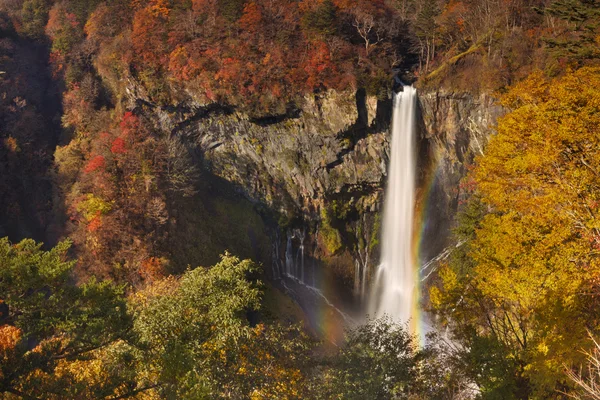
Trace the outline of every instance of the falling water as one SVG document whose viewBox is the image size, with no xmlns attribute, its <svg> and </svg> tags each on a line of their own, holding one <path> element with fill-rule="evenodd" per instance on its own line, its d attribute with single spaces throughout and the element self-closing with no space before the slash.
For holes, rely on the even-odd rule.
<svg viewBox="0 0 600 400">
<path fill-rule="evenodd" d="M 300 242 L 296 259 L 296 276 L 301 282 L 305 282 L 304 256 L 304 250 L 305 230 L 301 231 L 297 231 L 296 235 Z"/>
<path fill-rule="evenodd" d="M 292 245 L 293 233 L 288 231 L 287 238 L 285 257 L 285 264 L 286 268 L 285 273 L 288 276 L 295 276 L 293 255 L 292 250 Z"/>
<path fill-rule="evenodd" d="M 411 318 L 415 303 L 415 295 L 416 273 L 414 269 L 413 245 L 413 225 L 415 181 L 415 138 L 416 90 L 411 86 L 406 86 L 394 97 L 393 121 L 391 154 L 385 202 L 382 238 L 382 257 L 376 275 L 370 298 L 369 310 L 372 315 L 379 316 L 386 314 L 398 321 L 408 322 Z"/>
</svg>

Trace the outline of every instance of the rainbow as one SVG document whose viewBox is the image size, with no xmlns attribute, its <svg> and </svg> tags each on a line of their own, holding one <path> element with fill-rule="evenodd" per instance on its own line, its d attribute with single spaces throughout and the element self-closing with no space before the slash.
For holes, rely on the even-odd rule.
<svg viewBox="0 0 600 400">
<path fill-rule="evenodd" d="M 411 330 L 419 339 L 421 345 L 424 345 L 427 333 L 431 331 L 432 327 L 423 308 L 424 294 L 424 282 L 431 270 L 424 270 L 423 265 L 430 260 L 423 260 L 424 247 L 426 244 L 426 234 L 429 228 L 428 224 L 431 220 L 427 217 L 432 215 L 432 209 L 434 205 L 433 190 L 437 185 L 441 171 L 441 166 L 437 159 L 430 157 L 430 162 L 425 171 L 425 174 L 417 189 L 414 228 L 413 246 L 414 266 L 416 270 L 415 279 L 415 297 L 413 315 L 411 326 Z"/>
</svg>

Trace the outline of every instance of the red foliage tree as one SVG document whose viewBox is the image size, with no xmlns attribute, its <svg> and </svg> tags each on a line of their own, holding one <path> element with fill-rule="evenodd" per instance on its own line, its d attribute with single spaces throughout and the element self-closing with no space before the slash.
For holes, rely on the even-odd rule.
<svg viewBox="0 0 600 400">
<path fill-rule="evenodd" d="M 127 111 L 123 116 L 119 125 L 123 136 L 133 135 L 139 131 L 140 131 L 140 121 L 138 117 L 130 111 Z"/>
<path fill-rule="evenodd" d="M 104 157 L 100 155 L 96 155 L 96 156 L 89 160 L 89 161 L 85 167 L 84 170 L 85 173 L 90 173 L 102 168 L 106 167 L 106 162 Z"/>
<path fill-rule="evenodd" d="M 126 144 L 122 137 L 117 137 L 112 143 L 111 148 L 111 152 L 114 154 L 123 154 L 127 152 Z"/>
<path fill-rule="evenodd" d="M 92 218 L 89 222 L 87 226 L 88 231 L 91 232 L 96 232 L 102 225 L 102 219 L 100 213 L 96 213 L 98 214 Z"/>
<path fill-rule="evenodd" d="M 334 64 L 331 59 L 330 51 L 328 46 L 325 42 L 319 41 L 314 44 L 309 54 L 308 60 L 304 68 L 307 75 L 306 85 L 308 89 L 314 89 L 323 86 L 330 86 L 328 81 L 333 73 L 334 74 L 336 69 Z"/>
</svg>

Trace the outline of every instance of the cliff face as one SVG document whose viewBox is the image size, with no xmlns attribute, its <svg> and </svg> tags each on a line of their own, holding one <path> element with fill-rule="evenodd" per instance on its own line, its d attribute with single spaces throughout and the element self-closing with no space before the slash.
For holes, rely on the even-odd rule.
<svg viewBox="0 0 600 400">
<path fill-rule="evenodd" d="M 199 160 L 209 172 L 231 184 L 257 207 L 267 223 L 273 245 L 273 268 L 267 270 L 275 278 L 285 274 L 292 275 L 306 284 L 315 284 L 317 274 L 333 280 L 346 291 L 351 288 L 357 297 L 364 296 L 369 278 L 378 257 L 379 220 L 389 156 L 391 100 L 382 101 L 352 92 L 330 92 L 305 98 L 302 104 L 283 115 L 254 119 L 227 107 L 188 102 L 177 107 L 163 108 L 149 104 L 134 86 L 130 91 L 130 101 L 164 131 L 178 137 L 196 150 Z M 423 93 L 420 97 L 419 161 L 420 181 L 419 202 L 427 205 L 424 237 L 434 238 L 423 243 L 423 259 L 437 254 L 447 243 L 447 234 L 458 206 L 459 184 L 474 156 L 482 152 L 500 110 L 489 97 L 438 93 Z"/>
<path fill-rule="evenodd" d="M 495 99 L 485 94 L 476 96 L 466 93 L 455 94 L 441 91 L 421 93 L 419 97 L 421 142 L 419 159 L 421 176 L 420 189 L 420 206 L 425 208 L 425 233 L 421 247 L 423 251 L 422 258 L 431 259 L 447 245 L 447 236 L 452 225 L 454 216 L 458 210 L 460 200 L 465 195 L 460 187 L 460 182 L 466 174 L 475 157 L 482 154 L 489 139 L 493 133 L 497 118 L 503 114 L 503 108 L 496 103 Z"/>
</svg>

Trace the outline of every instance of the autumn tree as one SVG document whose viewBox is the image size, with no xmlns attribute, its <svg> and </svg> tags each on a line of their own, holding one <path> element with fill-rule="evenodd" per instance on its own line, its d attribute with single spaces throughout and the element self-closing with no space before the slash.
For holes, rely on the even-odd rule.
<svg viewBox="0 0 600 400">
<path fill-rule="evenodd" d="M 443 290 L 433 289 L 431 297 L 438 311 L 447 316 L 458 338 L 472 348 L 471 355 L 482 372 L 486 368 L 490 374 L 480 374 L 480 386 L 512 396 L 545 396 L 566 384 L 561 364 L 581 361 L 578 346 L 585 346 L 588 331 L 597 332 L 600 321 L 587 311 L 597 306 L 599 265 L 598 258 L 598 210 L 596 206 L 600 181 L 595 167 L 600 161 L 599 144 L 595 128 L 600 122 L 596 109 L 600 105 L 596 87 L 600 82 L 600 70 L 587 68 L 570 73 L 561 79 L 549 80 L 539 72 L 513 87 L 503 98 L 503 104 L 513 110 L 498 121 L 498 135 L 491 138 L 486 154 L 479 159 L 474 175 L 481 201 L 490 212 L 486 215 L 479 213 L 472 227 L 468 250 L 462 262 L 452 263 L 441 271 Z M 492 354 L 496 369 L 485 367 Z"/>
</svg>

